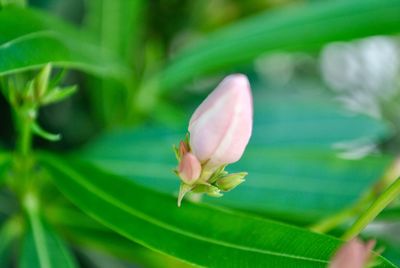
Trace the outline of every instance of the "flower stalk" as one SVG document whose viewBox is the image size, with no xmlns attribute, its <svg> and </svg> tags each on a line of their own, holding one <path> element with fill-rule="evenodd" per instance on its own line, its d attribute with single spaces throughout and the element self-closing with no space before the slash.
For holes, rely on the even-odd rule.
<svg viewBox="0 0 400 268">
<path fill-rule="evenodd" d="M 313 231 L 321 233 L 326 233 L 347 221 L 359 215 L 385 190 L 387 188 L 400 176 L 400 158 L 396 158 L 393 162 L 382 177 L 359 198 L 355 203 L 341 211 L 326 218 L 309 227 Z"/>
<path fill-rule="evenodd" d="M 355 222 L 345 233 L 342 237 L 345 240 L 350 240 L 355 237 L 371 222 L 378 216 L 380 212 L 384 209 L 394 200 L 400 195 L 400 179 L 398 178 L 376 199 L 364 213 L 360 215 L 360 216 Z"/>
<path fill-rule="evenodd" d="M 30 154 L 30 152 L 32 144 L 32 138 L 31 121 L 28 117 L 23 115 L 19 115 L 18 117 L 19 125 L 19 130 L 20 136 L 18 142 L 18 152 L 19 152 L 21 156 L 26 157 Z"/>
</svg>

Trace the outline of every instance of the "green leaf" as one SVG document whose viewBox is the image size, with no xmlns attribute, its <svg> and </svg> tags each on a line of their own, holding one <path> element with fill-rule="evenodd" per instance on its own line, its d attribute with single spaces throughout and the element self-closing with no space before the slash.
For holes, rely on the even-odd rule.
<svg viewBox="0 0 400 268">
<path fill-rule="evenodd" d="M 143 57 L 143 30 L 144 26 L 143 22 L 144 8 L 146 1 L 140 0 L 115 0 L 111 1 L 105 0 L 89 0 L 88 3 L 88 11 L 86 15 L 86 27 L 94 36 L 98 45 L 111 53 L 122 62 L 128 66 L 132 66 L 133 60 L 137 64 Z M 129 75 L 128 79 L 122 83 L 118 83 L 109 79 L 104 79 L 100 80 L 90 79 L 89 84 L 92 102 L 92 105 L 102 123 L 108 126 L 117 124 L 119 120 L 124 120 L 130 111 L 132 104 L 132 95 L 136 90 L 138 77 L 133 70 Z M 136 65 L 133 69 L 137 69 Z"/>
<path fill-rule="evenodd" d="M 295 6 L 273 11 L 268 11 L 228 26 L 210 35 L 200 42 L 194 44 L 177 55 L 162 73 L 159 88 L 166 90 L 172 90 L 183 83 L 198 76 L 217 71 L 229 69 L 233 66 L 249 62 L 256 57 L 264 53 L 279 51 L 307 51 L 319 49 L 323 44 L 334 41 L 354 39 L 372 35 L 398 33 L 400 29 L 400 0 L 355 0 L 351 1 L 341 0 L 339 1 L 324 1 L 305 3 Z"/>
<path fill-rule="evenodd" d="M 104 251 L 116 255 L 116 256 L 131 259 L 134 257 L 134 253 L 140 246 L 114 232 L 77 209 L 56 207 L 46 211 L 52 224 L 56 226 L 71 239 L 74 243 L 80 247 L 88 247 Z"/>
<path fill-rule="evenodd" d="M 394 206 L 390 206 L 384 210 L 381 214 L 378 215 L 378 219 L 386 220 L 391 221 L 396 221 L 400 219 L 400 205 L 398 204 Z"/>
<path fill-rule="evenodd" d="M 6 173 L 9 169 L 12 161 L 12 156 L 10 153 L 4 152 L 0 152 L 0 186 L 6 179 Z"/>
<path fill-rule="evenodd" d="M 22 226 L 20 221 L 19 218 L 11 218 L 3 223 L 0 230 L 0 267 L 9 267 L 9 264 L 11 260 L 11 248 L 13 240 L 21 233 L 21 226 Z"/>
<path fill-rule="evenodd" d="M 111 77 L 124 80 L 128 72 L 126 67 L 122 66 L 111 56 L 107 52 L 102 50 L 86 37 L 87 33 L 81 33 L 69 25 L 47 14 L 31 9 L 5 8 L 0 11 L 0 75 L 9 74 L 25 70 L 39 68 L 50 62 L 55 67 L 66 67 L 81 70 L 102 76 Z"/>
<path fill-rule="evenodd" d="M 152 249 L 201 266 L 216 267 L 263 267 L 267 264 L 273 267 L 325 267 L 329 259 L 339 244 L 339 240 L 323 235 L 312 233 L 306 230 L 267 220 L 208 206 L 186 202 L 182 208 L 177 208 L 175 198 L 146 189 L 137 185 L 125 178 L 106 173 L 89 164 L 69 159 L 67 163 L 55 156 L 42 154 L 40 158 L 44 167 L 49 171 L 55 185 L 77 206 L 85 212 L 110 228 L 130 239 Z M 381 267 L 394 267 L 386 261 L 382 259 Z"/>
<path fill-rule="evenodd" d="M 342 158 L 339 150 L 332 147 L 339 142 L 362 141 L 373 142 L 380 139 L 386 135 L 387 129 L 379 122 L 367 117 L 347 113 L 328 95 L 320 93 L 303 91 L 296 94 L 291 89 L 267 92 L 254 91 L 255 116 L 253 133 L 249 145 L 240 161 L 226 168 L 231 172 L 249 172 L 245 182 L 219 199 L 204 199 L 210 202 L 231 207 L 268 214 L 279 218 L 301 222 L 319 219 L 343 208 L 358 199 L 359 195 L 379 178 L 391 160 L 390 156 L 376 155 L 354 160 Z M 172 171 L 177 165 L 171 145 L 176 144 L 186 136 L 186 127 L 176 130 L 171 130 L 165 127 L 147 127 L 134 130 L 120 131 L 104 135 L 81 151 L 78 156 L 89 160 L 102 168 L 117 174 L 130 177 L 137 183 L 169 194 L 176 193 L 179 187 L 179 180 Z"/>
<path fill-rule="evenodd" d="M 28 211 L 29 226 L 24 238 L 19 266 L 21 268 L 53 268 L 51 267 L 60 268 L 73 268 L 77 267 L 77 264 L 64 244 L 52 229 L 36 211 Z"/>
<path fill-rule="evenodd" d="M 398 243 L 395 244 L 383 243 L 382 248 L 383 246 L 384 250 L 382 254 L 384 256 L 394 264 L 398 266 L 400 266 L 400 248 Z"/>
<path fill-rule="evenodd" d="M 69 241 L 76 245 L 79 251 L 88 249 L 103 252 L 107 255 L 111 254 L 118 258 L 130 261 L 142 267 L 164 267 L 187 268 L 192 266 L 180 260 L 164 254 L 150 250 L 115 232 L 82 212 L 75 207 L 61 207 L 57 206 L 46 210 L 46 214 L 49 218 L 50 222 L 67 237 Z"/>
<path fill-rule="evenodd" d="M 66 234 L 71 241 L 76 245 L 78 245 L 80 250 L 90 249 L 102 252 L 108 255 L 111 254 L 119 258 L 131 261 L 141 267 L 175 267 L 177 268 L 192 267 L 175 258 L 152 251 L 130 240 L 111 230 L 83 213 L 81 211 L 57 207 L 54 211 L 51 212 L 52 220 L 62 232 Z"/>
<path fill-rule="evenodd" d="M 97 41 L 103 48 L 109 49 L 111 53 L 116 54 L 120 58 L 128 63 L 132 60 L 134 53 L 138 53 L 137 48 L 139 48 L 141 31 L 143 27 L 142 21 L 143 17 L 145 1 L 141 0 L 132 1 L 130 0 L 117 0 L 113 1 L 101 0 L 92 0 L 88 1 L 89 7 L 85 23 L 88 30 L 94 34 Z"/>
</svg>

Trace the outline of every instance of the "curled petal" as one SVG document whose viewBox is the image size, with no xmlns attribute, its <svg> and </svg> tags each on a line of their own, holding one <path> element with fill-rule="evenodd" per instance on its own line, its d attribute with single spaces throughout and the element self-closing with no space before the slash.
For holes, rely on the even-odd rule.
<svg viewBox="0 0 400 268">
<path fill-rule="evenodd" d="M 203 163 L 207 162 L 207 166 L 220 166 L 238 161 L 241 157 L 247 145 L 251 135 L 252 129 L 253 106 L 250 85 L 246 76 L 241 74 L 234 74 L 225 78 L 218 86 L 202 103 L 196 110 L 192 116 L 189 124 L 190 140 L 190 145 L 194 154 Z"/>
<path fill-rule="evenodd" d="M 185 153 L 182 158 L 180 162 L 178 167 L 178 171 L 179 175 L 183 182 L 187 184 L 191 184 L 195 182 L 199 177 L 201 173 L 201 165 L 197 158 L 191 153 Z"/>
</svg>

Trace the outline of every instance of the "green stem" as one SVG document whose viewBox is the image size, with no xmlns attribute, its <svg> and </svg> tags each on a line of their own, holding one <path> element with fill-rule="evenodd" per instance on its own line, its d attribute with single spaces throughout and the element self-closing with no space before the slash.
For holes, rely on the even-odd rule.
<svg viewBox="0 0 400 268">
<path fill-rule="evenodd" d="M 371 205 L 356 221 L 347 231 L 342 238 L 345 240 L 350 240 L 358 235 L 370 222 L 374 220 L 377 215 L 389 204 L 397 197 L 400 195 L 400 179 L 396 179 Z"/>
<path fill-rule="evenodd" d="M 375 195 L 374 191 L 372 189 L 366 193 L 355 203 L 351 206 L 313 225 L 309 227 L 312 231 L 321 233 L 325 233 L 333 229 L 341 224 L 347 220 L 353 217 L 362 211 L 364 207 L 368 204 L 374 199 Z"/>
<path fill-rule="evenodd" d="M 10 186 L 20 198 L 22 198 L 28 186 L 31 182 L 30 177 L 31 179 L 30 172 L 32 167 L 31 148 L 32 144 L 32 140 L 31 121 L 22 108 L 16 107 L 15 115 L 14 118 L 18 133 L 18 137 L 16 149 L 16 155 L 15 162 L 13 166 L 14 170 L 14 177 L 18 180 L 10 180 Z"/>
<path fill-rule="evenodd" d="M 316 232 L 325 233 L 335 228 L 350 219 L 358 215 L 367 208 L 368 205 L 378 197 L 380 193 L 390 185 L 396 178 L 400 176 L 400 158 L 396 158 L 392 163 L 383 176 L 370 188 L 361 196 L 362 197 L 349 207 L 339 212 L 320 221 L 309 227 L 312 230 Z"/>
<path fill-rule="evenodd" d="M 21 156 L 25 157 L 29 155 L 31 150 L 32 141 L 31 120 L 25 116 L 19 116 L 18 118 L 20 122 L 19 121 L 20 127 L 19 147 L 18 149 Z"/>
</svg>

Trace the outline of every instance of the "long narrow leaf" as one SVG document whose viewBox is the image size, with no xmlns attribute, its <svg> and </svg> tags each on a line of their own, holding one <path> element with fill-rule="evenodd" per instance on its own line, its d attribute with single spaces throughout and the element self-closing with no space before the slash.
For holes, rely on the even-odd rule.
<svg viewBox="0 0 400 268">
<path fill-rule="evenodd" d="M 8 267 L 9 264 L 11 260 L 12 245 L 13 241 L 20 232 L 21 230 L 21 226 L 20 222 L 18 218 L 12 218 L 2 223 L 0 230 L 0 267 Z"/>
<path fill-rule="evenodd" d="M 29 228 L 26 233 L 23 243 L 22 251 L 19 264 L 19 268 L 76 268 L 77 266 L 75 261 L 63 243 L 49 225 L 45 223 L 43 218 L 39 214 L 34 211 L 30 211 L 28 216 L 29 220 Z"/>
<path fill-rule="evenodd" d="M 233 172 L 245 171 L 249 173 L 246 182 L 218 199 L 210 198 L 205 200 L 221 205 L 272 215 L 278 218 L 298 222 L 311 221 L 322 218 L 338 211 L 351 204 L 381 176 L 392 159 L 391 155 L 378 155 L 365 157 L 361 159 L 347 159 L 340 157 L 340 151 L 333 148 L 334 144 L 345 142 L 351 145 L 353 140 L 366 141 L 378 140 L 386 135 L 387 131 L 382 123 L 367 117 L 349 114 L 329 97 L 321 93 L 309 93 L 293 94 L 290 87 L 291 95 L 282 90 L 277 92 L 255 91 L 254 96 L 254 127 L 251 140 L 241 160 L 227 168 Z M 167 129 L 166 127 L 149 127 L 108 133 L 93 142 L 77 155 L 113 173 L 132 178 L 135 182 L 150 188 L 172 194 L 178 190 L 178 179 L 172 171 L 177 164 L 171 148 L 172 144 L 177 144 L 184 136 L 187 130 L 186 126 L 179 131 Z M 362 146 L 355 142 L 353 147 Z"/>
<path fill-rule="evenodd" d="M 10 153 L 4 152 L 0 152 L 0 185 L 4 182 L 7 176 L 7 174 L 6 174 L 10 167 L 12 161 L 12 157 Z"/>
<path fill-rule="evenodd" d="M 71 26 L 47 14 L 31 9 L 5 8 L 0 11 L 0 75 L 8 74 L 29 69 L 38 68 L 50 62 L 55 66 L 73 68 L 104 76 L 124 79 L 128 71 L 125 67 L 118 63 L 115 59 L 95 45 L 82 33 L 75 29 Z"/>
<path fill-rule="evenodd" d="M 398 33 L 400 29 L 400 0 L 395 0 L 342 0 L 338 1 L 320 1 L 274 11 L 268 11 L 222 29 L 205 38 L 202 42 L 196 43 L 183 51 L 173 59 L 162 74 L 159 88 L 166 90 L 172 90 L 182 83 L 201 75 L 217 71 L 221 71 L 232 66 L 248 62 L 261 54 L 280 50 L 291 51 L 308 51 L 317 49 L 328 42 L 358 38 L 372 35 Z"/>
<path fill-rule="evenodd" d="M 87 163 L 75 161 L 71 159 L 65 162 L 55 156 L 42 154 L 40 158 L 45 168 L 49 170 L 54 182 L 58 187 L 74 204 L 93 217 L 117 232 L 147 247 L 176 257 L 201 266 L 216 267 L 264 267 L 268 265 L 272 267 L 325 267 L 330 257 L 341 242 L 333 238 L 275 222 L 248 216 L 238 213 L 186 202 L 182 208 L 177 208 L 175 198 L 148 190 L 137 185 L 125 178 L 105 173 Z M 382 259 L 381 267 L 394 267 Z"/>
</svg>

